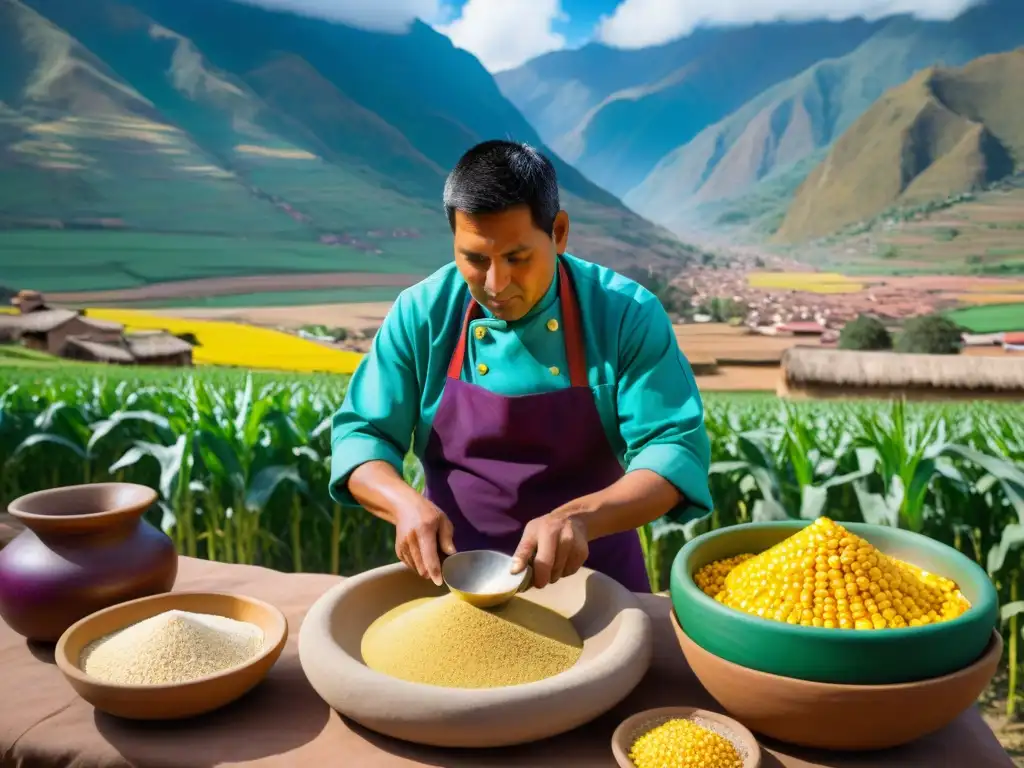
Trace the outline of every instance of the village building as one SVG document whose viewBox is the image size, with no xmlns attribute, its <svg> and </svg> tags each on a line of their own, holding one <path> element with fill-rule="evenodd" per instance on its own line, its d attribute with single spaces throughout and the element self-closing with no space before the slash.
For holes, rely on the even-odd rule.
<svg viewBox="0 0 1024 768">
<path fill-rule="evenodd" d="M 111 363 L 116 364 L 185 367 L 192 365 L 192 345 L 178 337 L 164 331 L 144 331 L 121 334 L 116 340 L 95 335 L 73 336 L 68 338 L 61 354 L 65 358 L 83 361 Z"/>
<path fill-rule="evenodd" d="M 8 316 L 0 318 L 0 324 L 8 325 L 12 332 L 11 337 L 25 347 L 55 355 L 60 355 L 69 337 L 76 336 L 95 336 L 99 339 L 113 341 L 121 336 L 123 328 L 119 325 L 86 317 L 72 310 L 60 309 L 43 309 L 30 314 Z"/>
<path fill-rule="evenodd" d="M 1024 352 L 1024 332 L 1008 332 L 1002 335 L 1002 343 L 1003 349 L 1007 352 Z"/>
<path fill-rule="evenodd" d="M 864 352 L 800 346 L 789 349 L 782 356 L 781 376 L 777 391 L 780 397 L 799 399 L 905 398 L 909 400 L 1005 400 L 1019 402 L 1024 398 L 1024 357 L 1010 356 L 985 357 L 952 355 L 906 354 L 890 352 Z"/>
<path fill-rule="evenodd" d="M 26 347 L 72 360 L 130 365 L 191 366 L 193 344 L 181 338 L 162 330 L 128 332 L 119 324 L 88 317 L 81 311 L 49 307 L 37 291 L 22 291 L 11 301 L 20 311 L 14 315 L 0 315 L 0 339 L 10 343 L 20 343 Z"/>
</svg>

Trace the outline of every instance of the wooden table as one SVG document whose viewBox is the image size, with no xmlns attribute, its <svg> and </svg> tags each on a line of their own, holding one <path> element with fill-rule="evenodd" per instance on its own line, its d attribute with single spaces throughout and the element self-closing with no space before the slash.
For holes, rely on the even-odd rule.
<svg viewBox="0 0 1024 768">
<path fill-rule="evenodd" d="M 668 624 L 669 601 L 664 596 L 643 596 L 643 604 L 654 620 L 654 657 L 651 670 L 635 691 L 610 713 L 574 731 L 539 743 L 512 748 L 468 751 L 432 749 L 398 742 L 362 729 L 331 710 L 308 685 L 297 658 L 297 635 L 307 608 L 339 579 L 326 575 L 286 574 L 255 567 L 217 564 L 182 557 L 175 590 L 237 591 L 276 604 L 288 617 L 290 634 L 286 649 L 266 680 L 246 697 L 213 714 L 187 722 L 144 724 L 120 720 L 100 713 L 76 696 L 53 663 L 52 647 L 33 647 L 0 622 L 0 764 L 4 768 L 144 768 L 210 768 L 221 765 L 376 768 L 442 767 L 447 768 L 563 768 L 615 768 L 609 747 L 612 730 L 622 719 L 644 708 L 678 704 L 718 708 L 692 675 Z M 809 752 L 764 741 L 763 768 L 1012 768 L 1012 763 L 976 710 L 972 708 L 941 732 L 901 749 L 864 755 Z"/>
</svg>

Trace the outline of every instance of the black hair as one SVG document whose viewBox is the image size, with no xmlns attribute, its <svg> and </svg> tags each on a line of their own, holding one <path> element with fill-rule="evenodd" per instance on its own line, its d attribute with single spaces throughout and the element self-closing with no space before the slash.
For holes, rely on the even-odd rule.
<svg viewBox="0 0 1024 768">
<path fill-rule="evenodd" d="M 554 221 L 560 210 L 559 191 L 555 169 L 550 160 L 530 145 L 502 140 L 490 140 L 477 144 L 464 154 L 447 177 L 443 194 L 443 202 L 451 229 L 455 231 L 455 211 L 461 211 L 467 214 L 496 213 L 518 205 L 528 205 L 534 225 L 549 235 L 553 234 Z"/>
</svg>

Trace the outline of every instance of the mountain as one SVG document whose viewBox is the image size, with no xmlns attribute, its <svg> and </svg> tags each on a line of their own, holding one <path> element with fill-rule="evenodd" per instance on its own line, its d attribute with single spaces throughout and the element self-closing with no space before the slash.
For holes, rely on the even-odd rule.
<svg viewBox="0 0 1024 768">
<path fill-rule="evenodd" d="M 971 9 L 950 22 L 925 22 L 902 16 L 887 21 L 878 31 L 845 56 L 821 61 L 798 75 L 767 90 L 661 159 L 644 181 L 624 197 L 629 206 L 679 233 L 766 218 L 768 227 L 777 226 L 797 186 L 824 157 L 828 147 L 888 89 L 903 82 L 922 69 L 941 63 L 956 67 L 984 54 L 1006 51 L 1024 43 L 1024 4 L 1014 0 L 997 0 Z"/>
<path fill-rule="evenodd" d="M 364 255 L 427 270 L 450 258 L 450 233 L 439 202 L 445 174 L 467 147 L 485 138 L 506 137 L 527 141 L 554 155 L 475 58 L 426 25 L 417 22 L 404 34 L 374 33 L 316 19 L 222 0 L 0 0 L 0 47 L 5 53 L 0 85 L 0 227 L 120 227 L 135 231 L 346 243 Z M 566 162 L 553 155 L 568 211 L 573 217 L 573 249 L 583 256 L 610 264 L 677 262 L 695 255 L 668 232 L 645 221 Z M 213 257 L 207 273 L 218 271 Z"/>
<path fill-rule="evenodd" d="M 878 30 L 880 25 L 857 19 L 843 22 L 770 23 L 750 26 L 701 29 L 678 41 L 654 48 L 626 51 L 593 44 L 576 51 L 551 53 L 496 77 L 500 87 L 552 146 L 596 182 L 620 196 L 639 184 L 663 157 L 768 88 L 795 75 L 824 58 L 840 56 L 852 50 Z"/>
<path fill-rule="evenodd" d="M 565 152 L 565 138 L 574 132 L 587 114 L 616 93 L 645 88 L 668 77 L 686 63 L 715 44 L 725 33 L 719 29 L 699 29 L 684 39 L 663 45 L 640 49 L 615 49 L 599 43 L 589 43 L 578 49 L 556 51 L 541 55 L 516 68 L 497 73 L 494 78 L 502 92 L 522 113 L 545 141 L 560 152 Z"/>
<path fill-rule="evenodd" d="M 801 185 L 775 238 L 780 241 L 793 241 L 829 234 L 848 224 L 869 219 L 891 207 L 919 204 L 988 185 L 1024 168 L 1024 47 L 1013 52 L 984 56 L 958 69 L 932 67 L 886 93 L 837 140 L 825 159 Z"/>
</svg>

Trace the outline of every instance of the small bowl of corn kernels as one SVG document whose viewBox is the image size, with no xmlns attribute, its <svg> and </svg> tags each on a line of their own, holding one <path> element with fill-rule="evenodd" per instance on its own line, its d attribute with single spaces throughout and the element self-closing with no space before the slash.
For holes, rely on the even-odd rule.
<svg viewBox="0 0 1024 768">
<path fill-rule="evenodd" d="M 927 690 L 928 699 L 943 698 L 919 724 L 868 737 L 872 748 L 895 745 L 946 724 L 970 704 L 992 676 L 1003 643 L 997 632 L 997 601 L 995 589 L 984 570 L 957 550 L 927 537 L 904 530 L 864 524 L 839 524 L 825 517 L 812 521 L 781 521 L 744 524 L 703 534 L 682 547 L 673 564 L 671 578 L 673 621 L 682 648 L 694 672 L 719 703 L 749 726 L 773 737 L 813 746 L 850 749 L 869 748 L 856 743 L 858 736 L 830 734 L 826 718 L 797 739 L 787 726 L 764 725 L 772 707 L 746 708 L 747 697 L 769 697 L 781 707 L 812 707 L 818 715 L 855 700 L 883 724 L 890 722 L 889 711 L 902 696 L 904 705 Z M 744 683 L 715 691 L 716 683 L 740 678 Z M 758 725 L 740 715 L 757 717 Z"/>
<path fill-rule="evenodd" d="M 734 719 L 718 713 L 691 707 L 664 707 L 642 711 L 628 718 L 617 727 L 612 736 L 612 751 L 619 768 L 761 768 L 761 748 L 748 729 Z"/>
</svg>

